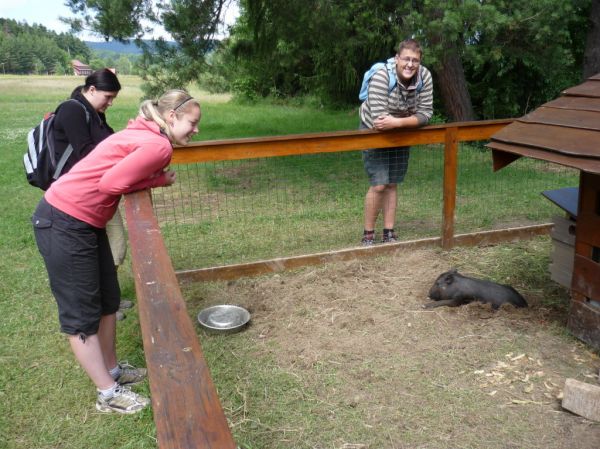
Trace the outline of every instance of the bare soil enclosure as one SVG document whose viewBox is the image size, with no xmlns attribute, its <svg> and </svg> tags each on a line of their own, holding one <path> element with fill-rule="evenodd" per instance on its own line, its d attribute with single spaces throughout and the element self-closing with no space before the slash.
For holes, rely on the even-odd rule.
<svg viewBox="0 0 600 449">
<path fill-rule="evenodd" d="M 525 448 L 553 448 L 596 449 L 600 447 L 600 425 L 560 409 L 560 398 L 566 377 L 597 384 L 600 358 L 587 347 L 564 331 L 569 294 L 555 285 L 544 289 L 527 279 L 531 267 L 524 264 L 507 268 L 502 256 L 503 247 L 471 249 L 458 249 L 448 252 L 428 250 L 399 253 L 391 257 L 340 263 L 265 277 L 188 288 L 190 314 L 212 304 L 227 303 L 242 305 L 252 312 L 252 324 L 245 332 L 234 337 L 253 347 L 255 357 L 273 359 L 279 368 L 297 378 L 307 391 L 314 392 L 320 403 L 311 408 L 322 420 L 312 429 L 293 419 L 284 426 L 288 431 L 272 432 L 272 447 L 283 448 Z M 428 290 L 438 275 L 455 266 L 464 274 L 489 279 L 489 273 L 512 273 L 495 281 L 513 285 L 528 300 L 530 308 L 519 310 L 507 304 L 494 313 L 489 306 L 476 303 L 457 308 L 422 309 Z M 225 399 L 224 404 L 234 431 L 245 432 L 238 416 Z M 517 244 L 525 255 L 533 245 L 548 245 L 539 241 Z M 215 337 L 199 333 L 203 345 Z M 548 290 L 558 291 L 558 299 L 546 297 Z M 329 433 L 319 436 L 323 426 Z"/>
</svg>

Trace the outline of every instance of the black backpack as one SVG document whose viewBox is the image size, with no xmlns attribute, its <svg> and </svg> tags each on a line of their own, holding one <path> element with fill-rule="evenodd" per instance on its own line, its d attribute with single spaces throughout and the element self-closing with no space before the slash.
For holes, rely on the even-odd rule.
<svg viewBox="0 0 600 449">
<path fill-rule="evenodd" d="M 37 126 L 30 130 L 27 137 L 28 146 L 28 150 L 24 155 L 23 161 L 25 169 L 27 180 L 30 184 L 43 190 L 47 190 L 50 186 L 61 174 L 66 163 L 73 151 L 73 146 L 69 144 L 57 161 L 56 158 L 54 132 L 54 121 L 57 113 L 61 106 L 67 102 L 65 101 L 59 105 L 53 113 L 48 113 Z M 86 123 L 90 123 L 90 116 L 86 107 L 80 102 L 74 99 L 71 99 L 66 101 L 72 101 L 78 104 L 84 109 L 86 116 Z"/>
</svg>

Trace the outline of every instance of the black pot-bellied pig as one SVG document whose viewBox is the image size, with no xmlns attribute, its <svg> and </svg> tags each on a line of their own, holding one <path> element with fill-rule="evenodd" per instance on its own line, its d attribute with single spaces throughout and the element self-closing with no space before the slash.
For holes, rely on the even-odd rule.
<svg viewBox="0 0 600 449">
<path fill-rule="evenodd" d="M 499 284 L 490 281 L 477 279 L 465 276 L 458 273 L 456 269 L 440 274 L 429 291 L 428 297 L 435 301 L 424 304 L 423 308 L 433 308 L 441 306 L 447 306 L 454 307 L 463 305 L 474 301 L 478 301 L 482 303 L 490 303 L 493 310 L 496 310 L 506 303 L 511 304 L 516 307 L 527 307 L 528 305 L 524 298 L 511 286 Z"/>
</svg>

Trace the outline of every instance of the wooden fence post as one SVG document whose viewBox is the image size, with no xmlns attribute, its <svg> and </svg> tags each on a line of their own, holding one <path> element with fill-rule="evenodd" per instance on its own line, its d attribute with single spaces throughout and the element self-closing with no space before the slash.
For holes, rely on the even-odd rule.
<svg viewBox="0 0 600 449">
<path fill-rule="evenodd" d="M 449 249 L 453 248 L 454 230 L 454 219 L 456 200 L 457 170 L 458 164 L 458 127 L 448 127 L 445 132 L 444 163 L 443 196 L 442 243 L 442 248 Z"/>
</svg>

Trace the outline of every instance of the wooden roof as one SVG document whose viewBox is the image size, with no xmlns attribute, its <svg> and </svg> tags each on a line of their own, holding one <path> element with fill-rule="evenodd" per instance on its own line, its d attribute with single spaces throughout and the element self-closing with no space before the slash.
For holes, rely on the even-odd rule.
<svg viewBox="0 0 600 449">
<path fill-rule="evenodd" d="M 492 136 L 491 141 L 487 146 L 492 149 L 494 171 L 498 170 L 522 156 L 548 161 L 592 173 L 600 173 L 600 73 L 581 84 L 565 90 L 560 97 L 545 104 L 507 126 Z"/>
</svg>

